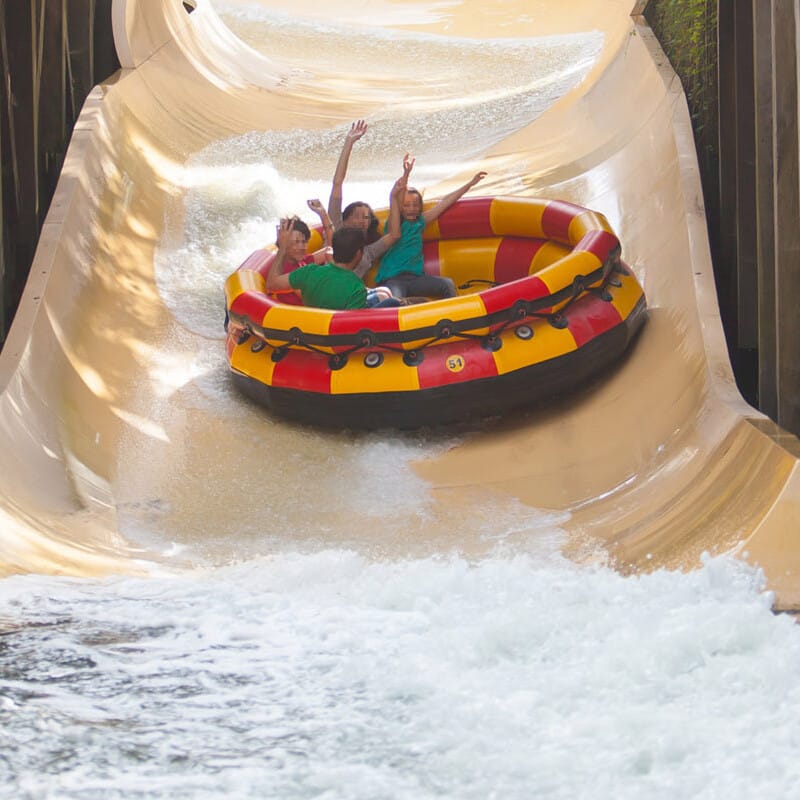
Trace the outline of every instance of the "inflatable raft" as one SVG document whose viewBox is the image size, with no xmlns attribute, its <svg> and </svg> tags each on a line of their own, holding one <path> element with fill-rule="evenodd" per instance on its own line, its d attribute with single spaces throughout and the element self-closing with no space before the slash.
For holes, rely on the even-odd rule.
<svg viewBox="0 0 800 800">
<path fill-rule="evenodd" d="M 228 317 L 227 354 L 234 381 L 241 391 L 277 414 L 318 425 L 355 428 L 414 427 L 445 424 L 530 406 L 580 386 L 621 357 L 646 317 L 644 290 L 620 259 L 620 243 L 603 215 L 567 202 L 516 197 L 462 199 L 424 231 L 425 272 L 450 276 L 459 288 L 459 297 L 387 309 L 334 311 L 287 303 L 265 294 L 265 275 L 274 253 L 264 249 L 254 252 L 225 283 Z M 315 230 L 310 245 L 312 250 L 322 242 Z"/>
</svg>

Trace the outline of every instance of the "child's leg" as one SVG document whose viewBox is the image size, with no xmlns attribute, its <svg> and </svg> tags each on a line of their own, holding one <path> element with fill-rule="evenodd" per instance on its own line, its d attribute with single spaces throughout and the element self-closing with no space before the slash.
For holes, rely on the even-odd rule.
<svg viewBox="0 0 800 800">
<path fill-rule="evenodd" d="M 405 274 L 398 275 L 384 281 L 384 283 L 391 291 L 393 296 L 399 298 L 405 298 L 408 294 L 408 284 L 416 277 L 411 274 L 403 273 Z"/>
<path fill-rule="evenodd" d="M 451 278 L 440 276 L 421 275 L 416 277 L 407 283 L 406 290 L 406 294 L 417 295 L 432 296 L 442 298 L 449 298 L 457 296 L 456 286 Z"/>
</svg>

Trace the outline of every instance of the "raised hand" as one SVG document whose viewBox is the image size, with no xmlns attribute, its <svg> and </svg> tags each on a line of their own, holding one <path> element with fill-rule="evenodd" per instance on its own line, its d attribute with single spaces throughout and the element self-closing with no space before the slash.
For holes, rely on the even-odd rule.
<svg viewBox="0 0 800 800">
<path fill-rule="evenodd" d="M 279 250 L 284 250 L 288 248 L 291 243 L 292 234 L 294 230 L 295 218 L 281 218 L 279 225 L 276 226 L 277 234 L 277 244 Z"/>
<path fill-rule="evenodd" d="M 485 171 L 481 171 L 476 173 L 469 183 L 470 187 L 475 185 L 485 178 L 489 174 Z"/>
<path fill-rule="evenodd" d="M 396 181 L 393 188 L 393 193 L 405 190 L 407 187 L 409 176 L 416 159 L 410 158 L 409 154 L 405 154 L 403 161 L 403 175 L 399 178 Z"/>
<path fill-rule="evenodd" d="M 351 124 L 349 131 L 346 136 L 347 141 L 352 144 L 361 138 L 367 131 L 367 124 L 365 120 L 359 119 Z"/>
<path fill-rule="evenodd" d="M 315 198 L 316 199 L 309 199 L 307 202 L 308 207 L 318 215 L 321 216 L 325 213 L 325 209 L 320 200 Z"/>
<path fill-rule="evenodd" d="M 403 168 L 404 178 L 407 180 L 412 170 L 415 163 L 415 158 L 411 158 L 409 154 L 405 153 L 403 160 Z"/>
<path fill-rule="evenodd" d="M 330 198 L 328 206 L 329 212 L 338 218 L 341 208 L 342 187 L 347 171 L 349 160 L 353 145 L 357 141 L 367 132 L 367 124 L 365 120 L 360 119 L 350 124 L 350 128 L 344 140 L 333 178 Z"/>
</svg>

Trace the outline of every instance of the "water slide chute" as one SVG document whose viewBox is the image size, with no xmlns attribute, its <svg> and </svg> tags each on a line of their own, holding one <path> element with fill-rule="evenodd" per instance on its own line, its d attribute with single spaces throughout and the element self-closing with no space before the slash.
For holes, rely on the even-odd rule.
<svg viewBox="0 0 800 800">
<path fill-rule="evenodd" d="M 268 512 L 299 530 L 315 516 L 314 499 L 301 508 L 269 490 L 282 459 L 312 457 L 333 465 L 323 476 L 334 482 L 348 451 L 342 440 L 277 423 L 242 402 L 204 403 L 197 386 L 222 374 L 214 353 L 223 351 L 222 333 L 196 332 L 166 300 L 156 266 L 160 254 L 180 232 L 188 193 L 187 164 L 207 147 L 258 132 L 278 134 L 302 130 L 321 137 L 359 117 L 399 110 L 422 112 L 443 93 L 442 85 L 386 80 L 383 76 L 333 75 L 331 79 L 276 52 L 268 57 L 234 37 L 207 2 L 114 0 L 115 34 L 123 70 L 92 93 L 78 121 L 18 313 L 0 359 L 0 569 L 5 574 L 28 571 L 85 574 L 151 569 L 171 541 L 212 549 L 203 531 L 228 529 L 231 508 L 238 508 L 236 544 L 240 552 Z M 584 76 L 548 107 L 490 141 L 480 141 L 462 175 L 451 164 L 428 193 L 440 197 L 478 166 L 488 171 L 487 190 L 495 195 L 554 197 L 602 212 L 624 244 L 625 261 L 648 296 L 649 320 L 628 358 L 600 382 L 553 408 L 469 432 L 446 447 L 421 452 L 413 466 L 430 502 L 445 510 L 476 496 L 560 513 L 568 553 L 580 554 L 586 542 L 600 543 L 622 569 L 695 568 L 704 552 L 733 552 L 761 566 L 781 608 L 800 606 L 800 488 L 796 441 L 743 401 L 734 384 L 720 323 L 690 124 L 681 87 L 632 0 L 585 0 L 571 4 L 512 2 L 495 15 L 473 0 L 442 8 L 417 4 L 394 28 L 421 32 L 430 46 L 444 36 L 477 43 L 509 36 L 524 38 L 599 30 L 603 41 Z M 241 491 L 241 475 L 262 475 L 272 462 L 276 472 L 253 499 Z M 336 15 L 341 9 L 292 2 L 294 14 Z M 329 180 L 330 152 L 318 167 L 310 156 L 307 166 L 322 180 Z M 455 102 L 436 119 L 461 119 Z M 316 486 L 316 498 L 336 494 L 330 487 Z"/>
</svg>

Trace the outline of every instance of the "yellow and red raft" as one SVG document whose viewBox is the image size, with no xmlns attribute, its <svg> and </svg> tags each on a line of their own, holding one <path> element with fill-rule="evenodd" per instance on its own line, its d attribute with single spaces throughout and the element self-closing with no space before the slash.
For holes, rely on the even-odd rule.
<svg viewBox="0 0 800 800">
<path fill-rule="evenodd" d="M 388 309 L 335 311 L 284 303 L 265 293 L 265 273 L 274 254 L 267 250 L 255 251 L 225 283 L 228 323 L 227 353 L 235 384 L 246 394 L 278 414 L 319 425 L 358 428 L 394 427 L 405 428 L 444 424 L 506 412 L 576 388 L 621 357 L 646 317 L 644 290 L 620 259 L 620 243 L 603 215 L 567 202 L 516 197 L 462 199 L 424 231 L 425 272 L 452 277 L 460 291 L 459 297 Z M 318 246 L 319 233 L 315 231 L 310 246 Z"/>
</svg>

